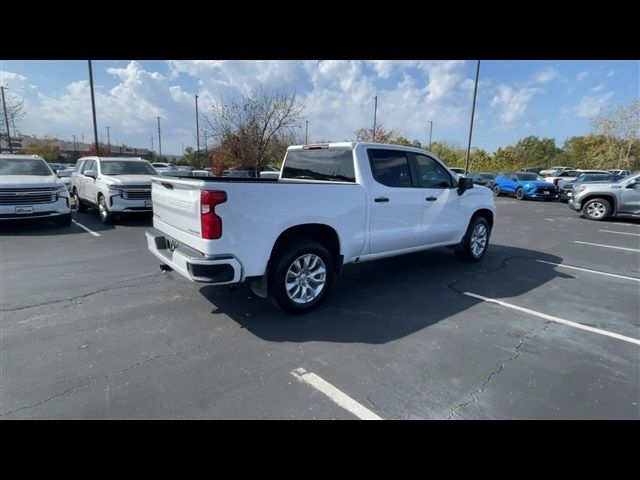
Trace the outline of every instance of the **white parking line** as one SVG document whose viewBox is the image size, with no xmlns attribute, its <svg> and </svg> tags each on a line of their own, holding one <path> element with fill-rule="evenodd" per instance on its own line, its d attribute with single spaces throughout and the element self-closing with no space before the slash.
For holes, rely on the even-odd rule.
<svg viewBox="0 0 640 480">
<path fill-rule="evenodd" d="M 623 247 L 613 246 L 606 245 L 593 243 L 580 241 L 574 241 L 574 243 L 581 244 L 596 246 L 607 248 L 617 249 L 636 252 L 640 252 L 640 250 L 638 249 L 627 248 Z"/>
<path fill-rule="evenodd" d="M 607 230 L 599 230 L 597 231 L 603 232 L 610 233 L 627 235 L 636 236 L 640 236 L 640 234 L 638 233 L 622 232 Z"/>
<path fill-rule="evenodd" d="M 87 227 L 74 220 L 72 220 L 73 223 L 78 226 L 92 235 L 97 237 L 102 236 L 98 233 L 93 231 Z"/>
<path fill-rule="evenodd" d="M 317 375 L 311 372 L 307 372 L 304 368 L 298 368 L 289 372 L 298 379 L 310 385 L 328 397 L 341 407 L 363 420 L 382 420 L 382 418 L 329 383 Z"/>
<path fill-rule="evenodd" d="M 640 278 L 626 276 L 604 272 L 578 267 L 568 265 L 564 264 L 560 264 L 537 259 L 536 262 L 544 263 L 561 267 L 566 268 L 584 271 L 597 274 L 613 277 L 619 278 L 627 280 L 636 281 L 640 282 Z"/>
<path fill-rule="evenodd" d="M 539 312 L 512 304 L 499 300 L 486 297 L 468 292 L 464 292 L 465 295 L 488 302 L 498 304 L 502 306 L 527 313 L 545 319 L 580 329 L 607 336 L 621 340 L 638 345 L 640 345 L 640 339 L 629 337 L 604 330 L 584 325 Z"/>
</svg>

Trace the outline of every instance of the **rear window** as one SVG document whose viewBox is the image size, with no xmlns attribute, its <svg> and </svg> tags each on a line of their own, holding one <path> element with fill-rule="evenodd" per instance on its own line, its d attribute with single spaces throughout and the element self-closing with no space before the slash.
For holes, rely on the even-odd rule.
<svg viewBox="0 0 640 480">
<path fill-rule="evenodd" d="M 282 174 L 282 178 L 293 179 L 320 180 L 355 183 L 355 174 L 353 162 L 353 151 L 350 149 L 320 149 L 316 150 L 289 150 L 286 157 Z"/>
<path fill-rule="evenodd" d="M 49 176 L 53 174 L 52 171 L 44 160 L 40 159 L 10 158 L 0 158 L 0 175 L 24 175 L 45 176 Z"/>
</svg>

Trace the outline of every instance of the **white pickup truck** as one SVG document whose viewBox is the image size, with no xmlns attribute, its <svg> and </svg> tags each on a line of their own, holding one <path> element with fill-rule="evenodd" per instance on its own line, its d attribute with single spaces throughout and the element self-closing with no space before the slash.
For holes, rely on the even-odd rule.
<svg viewBox="0 0 640 480">
<path fill-rule="evenodd" d="M 148 248 L 161 262 L 162 270 L 174 270 L 192 281 L 213 284 L 229 284 L 248 281 L 256 295 L 269 298 L 288 313 L 304 313 L 318 306 L 325 297 L 344 264 L 368 261 L 449 245 L 463 260 L 478 261 L 484 257 L 497 212 L 491 190 L 473 185 L 472 179 L 459 178 L 430 153 L 416 148 L 370 143 L 332 143 L 289 147 L 278 179 L 216 177 L 207 179 L 162 177 L 152 177 L 154 228 L 146 232 Z"/>
</svg>

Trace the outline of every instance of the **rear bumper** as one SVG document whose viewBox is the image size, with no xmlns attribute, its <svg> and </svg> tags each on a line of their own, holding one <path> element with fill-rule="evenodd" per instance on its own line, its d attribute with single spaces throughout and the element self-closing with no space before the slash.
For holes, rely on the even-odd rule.
<svg viewBox="0 0 640 480">
<path fill-rule="evenodd" d="M 528 198 L 545 199 L 557 199 L 561 196 L 556 192 L 557 193 L 552 193 L 546 194 L 534 192 L 535 193 L 526 194 L 524 195 Z"/>
<path fill-rule="evenodd" d="M 178 244 L 172 239 L 159 230 L 153 228 L 145 232 L 147 238 L 148 248 L 161 262 L 191 281 L 195 282 L 220 285 L 238 283 L 242 281 L 242 266 L 236 258 L 230 255 L 207 257 L 201 253 L 187 246 Z"/>
</svg>

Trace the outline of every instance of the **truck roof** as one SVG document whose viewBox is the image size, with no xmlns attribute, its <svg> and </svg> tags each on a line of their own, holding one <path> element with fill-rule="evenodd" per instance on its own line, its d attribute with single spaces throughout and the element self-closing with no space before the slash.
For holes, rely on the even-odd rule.
<svg viewBox="0 0 640 480">
<path fill-rule="evenodd" d="M 148 161 L 140 157 L 109 157 L 89 156 L 85 156 L 87 157 L 82 157 L 78 160 L 90 159 L 104 161 L 121 161 L 125 160 L 130 161 L 146 161 L 144 162 Z"/>
<path fill-rule="evenodd" d="M 38 155 L 33 154 L 33 155 L 22 154 L 18 154 L 2 153 L 1 155 L 0 153 L 0 158 L 21 159 L 40 159 L 44 160 L 43 158 Z"/>
<path fill-rule="evenodd" d="M 395 144 L 387 144 L 371 142 L 332 142 L 328 143 L 323 143 L 303 145 L 295 145 L 291 146 L 286 150 L 316 149 L 333 148 L 346 148 L 355 149 L 356 147 L 361 145 L 367 147 L 381 147 L 395 149 L 409 150 L 417 152 L 425 152 L 430 153 L 427 150 L 410 146 Z"/>
</svg>

